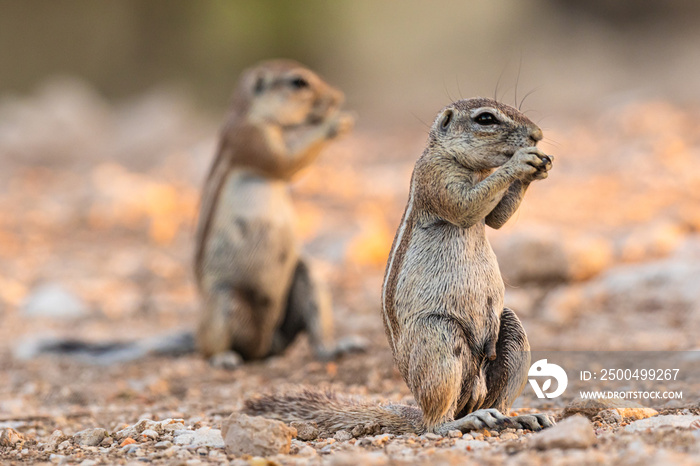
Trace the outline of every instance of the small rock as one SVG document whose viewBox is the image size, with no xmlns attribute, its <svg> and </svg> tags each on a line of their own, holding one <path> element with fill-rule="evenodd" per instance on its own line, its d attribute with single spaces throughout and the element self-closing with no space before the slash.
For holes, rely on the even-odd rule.
<svg viewBox="0 0 700 466">
<path fill-rule="evenodd" d="M 599 420 L 604 423 L 613 425 L 618 424 L 623 421 L 623 418 L 616 409 L 607 409 L 599 412 L 592 420 Z"/>
<path fill-rule="evenodd" d="M 127 427 L 115 433 L 115 437 L 120 440 L 129 437 L 136 439 L 140 437 L 141 433 L 147 430 L 152 430 L 156 432 L 160 435 L 165 432 L 164 423 L 170 420 L 158 422 L 148 419 L 141 419 L 138 423 Z M 184 428 L 184 421 L 177 424 L 179 428 Z"/>
<path fill-rule="evenodd" d="M 128 444 L 121 448 L 121 451 L 125 453 L 127 455 L 136 454 L 136 453 L 140 448 L 141 447 L 137 444 Z"/>
<path fill-rule="evenodd" d="M 181 448 L 177 446 L 171 446 L 162 452 L 162 456 L 167 458 L 171 458 L 177 454 L 177 452 L 181 450 Z"/>
<path fill-rule="evenodd" d="M 97 461 L 89 459 L 84 459 L 80 464 L 80 466 L 93 466 L 97 465 Z"/>
<path fill-rule="evenodd" d="M 366 438 L 361 438 L 356 442 L 356 446 L 361 447 L 366 447 L 372 445 L 372 441 L 370 439 Z"/>
<path fill-rule="evenodd" d="M 173 441 L 177 445 L 200 446 L 206 446 L 218 448 L 222 448 L 225 446 L 221 431 L 221 430 L 208 427 L 202 427 L 194 431 L 187 430 L 183 431 L 176 431 Z"/>
<path fill-rule="evenodd" d="M 375 422 L 371 422 L 373 423 L 368 423 L 364 425 L 358 425 L 354 427 L 351 431 L 353 437 L 360 437 L 370 435 L 375 435 L 381 433 L 381 426 Z"/>
<path fill-rule="evenodd" d="M 136 442 L 137 441 L 130 437 L 127 437 L 121 442 L 119 446 L 122 447 L 136 443 Z"/>
<path fill-rule="evenodd" d="M 442 439 L 442 437 L 441 436 L 431 432 L 429 432 L 424 434 L 423 433 L 422 437 L 428 440 L 434 441 Z"/>
<path fill-rule="evenodd" d="M 394 437 L 392 434 L 380 434 L 382 435 L 377 435 L 372 437 L 368 437 L 368 438 L 373 446 L 382 446 L 385 444 Z"/>
<path fill-rule="evenodd" d="M 58 445 L 58 450 L 65 450 L 71 447 L 71 443 L 69 440 L 65 440 Z"/>
<path fill-rule="evenodd" d="M 308 441 L 318 438 L 319 430 L 315 422 L 308 422 L 294 421 L 290 423 L 290 427 L 297 429 L 297 436 L 296 436 L 299 440 Z M 354 435 L 354 429 L 353 432 Z"/>
<path fill-rule="evenodd" d="M 541 450 L 546 450 L 555 448 L 568 449 L 572 448 L 583 449 L 590 447 L 595 443 L 596 437 L 592 423 L 586 418 L 580 415 L 575 415 L 561 421 L 557 424 L 551 427 L 534 434 L 529 441 L 529 445 L 533 448 Z"/>
<path fill-rule="evenodd" d="M 634 421 L 625 427 L 625 431 L 632 432 L 636 432 L 643 431 L 647 429 L 653 429 L 666 426 L 685 428 L 689 429 L 693 428 L 692 424 L 700 421 L 700 415 L 662 415 L 646 419 Z"/>
<path fill-rule="evenodd" d="M 338 441 L 347 441 L 353 438 L 353 435 L 349 431 L 340 429 L 342 430 L 337 431 L 334 436 L 333 438 Z"/>
<path fill-rule="evenodd" d="M 250 459 L 248 463 L 249 466 L 269 466 L 270 462 L 266 459 L 262 457 L 257 456 L 250 458 Z"/>
<path fill-rule="evenodd" d="M 657 411 L 651 408 L 645 407 L 638 403 L 633 401 L 616 398 L 604 399 L 590 399 L 584 400 L 579 398 L 571 402 L 564 412 L 564 417 L 580 414 L 592 419 L 602 411 L 607 410 L 613 410 L 620 416 L 624 418 L 643 419 L 658 415 Z"/>
<path fill-rule="evenodd" d="M 63 455 L 53 454 L 52 453 L 49 457 L 50 462 L 58 464 L 62 464 L 66 462 L 67 462 L 67 457 Z"/>
<path fill-rule="evenodd" d="M 160 422 L 158 422 L 163 432 L 173 432 L 177 430 L 181 430 L 185 428 L 184 419 L 167 419 Z"/>
<path fill-rule="evenodd" d="M 101 441 L 100 445 L 103 447 L 107 447 L 111 446 L 114 442 L 114 439 L 111 437 L 106 437 Z"/>
<path fill-rule="evenodd" d="M 457 439 L 454 444 L 453 449 L 462 450 L 472 450 L 481 449 L 489 446 L 489 443 L 483 440 L 473 440 Z"/>
<path fill-rule="evenodd" d="M 159 435 L 155 430 L 149 429 L 145 429 L 145 430 L 141 432 L 141 436 L 145 437 L 152 440 L 156 440 L 157 439 Z"/>
<path fill-rule="evenodd" d="M 295 429 L 291 428 L 279 421 L 266 419 L 262 417 L 250 416 L 240 413 L 234 413 L 222 423 L 222 432 L 227 453 L 235 455 L 268 456 L 279 454 L 288 454 L 290 450 L 291 440 L 297 433 Z"/>
<path fill-rule="evenodd" d="M 167 449 L 171 447 L 173 445 L 172 442 L 168 441 L 160 441 L 154 445 L 154 448 L 159 449 Z"/>
<path fill-rule="evenodd" d="M 244 362 L 242 358 L 238 353 L 231 351 L 226 351 L 224 352 L 218 353 L 209 359 L 209 363 L 213 368 L 218 369 L 227 370 L 231 371 L 241 366 Z"/>
<path fill-rule="evenodd" d="M 107 435 L 107 431 L 102 428 L 92 428 L 90 429 L 86 429 L 79 432 L 74 435 L 73 438 L 76 443 L 82 446 L 96 446 L 100 444 L 104 439 Z"/>
<path fill-rule="evenodd" d="M 11 428 L 8 427 L 0 429 L 0 446 L 5 447 L 14 447 L 18 443 L 25 441 L 24 435 L 23 435 Z"/>
<path fill-rule="evenodd" d="M 55 446 L 63 442 L 69 438 L 68 436 L 64 434 L 61 430 L 55 430 L 51 435 L 48 441 L 48 443 Z"/>
<path fill-rule="evenodd" d="M 504 432 L 506 433 L 501 433 L 500 438 L 502 440 L 513 440 L 518 439 L 518 435 L 514 433 L 510 432 Z"/>
<path fill-rule="evenodd" d="M 450 438 L 460 438 L 464 435 L 463 434 L 460 430 L 455 430 L 457 429 L 448 431 L 447 436 Z"/>
<path fill-rule="evenodd" d="M 83 317 L 88 314 L 88 308 L 82 300 L 59 284 L 55 283 L 50 283 L 41 285 L 30 292 L 22 307 L 22 312 L 25 317 L 43 317 L 63 319 L 73 319 Z"/>
<path fill-rule="evenodd" d="M 312 457 L 317 455 L 316 450 L 310 446 L 298 440 L 293 439 L 291 443 L 290 454 L 302 457 Z"/>
</svg>

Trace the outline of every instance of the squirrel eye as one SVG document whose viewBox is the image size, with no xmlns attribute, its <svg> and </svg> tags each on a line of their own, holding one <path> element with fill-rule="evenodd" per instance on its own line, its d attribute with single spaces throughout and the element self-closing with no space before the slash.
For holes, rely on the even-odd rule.
<svg viewBox="0 0 700 466">
<path fill-rule="evenodd" d="M 309 87 L 309 85 L 308 81 L 301 77 L 296 77 L 291 80 L 290 83 L 291 86 L 296 89 L 301 89 Z"/>
<path fill-rule="evenodd" d="M 477 124 L 484 126 L 492 125 L 496 125 L 500 123 L 498 119 L 491 113 L 487 112 L 484 112 L 475 117 L 474 120 Z"/>
<path fill-rule="evenodd" d="M 452 110 L 447 110 L 449 111 L 446 111 L 440 125 L 443 130 L 447 129 L 452 120 L 453 114 Z"/>
</svg>

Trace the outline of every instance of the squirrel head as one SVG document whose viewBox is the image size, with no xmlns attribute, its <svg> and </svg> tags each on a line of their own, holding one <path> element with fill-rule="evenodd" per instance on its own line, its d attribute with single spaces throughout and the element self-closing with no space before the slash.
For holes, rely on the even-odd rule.
<svg viewBox="0 0 700 466">
<path fill-rule="evenodd" d="M 433 147 L 440 149 L 431 153 L 447 154 L 462 165 L 474 170 L 487 170 L 503 165 L 519 148 L 535 146 L 543 136 L 540 128 L 515 108 L 487 98 L 475 98 L 456 101 L 444 108 L 438 115 L 430 131 L 429 144 Z"/>
<path fill-rule="evenodd" d="M 337 110 L 343 102 L 344 96 L 342 92 L 328 84 L 314 72 L 293 60 L 271 60 L 262 62 L 254 67 L 244 71 L 234 94 L 232 109 L 245 112 L 249 121 L 277 125 L 283 127 L 290 127 L 307 124 L 319 124 L 331 113 Z"/>
</svg>

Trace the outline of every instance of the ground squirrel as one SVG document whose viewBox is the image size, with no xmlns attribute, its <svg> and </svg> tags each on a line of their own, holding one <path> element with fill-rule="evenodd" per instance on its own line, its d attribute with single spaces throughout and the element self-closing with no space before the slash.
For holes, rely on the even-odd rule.
<svg viewBox="0 0 700 466">
<path fill-rule="evenodd" d="M 218 151 L 204 186 L 196 237 L 195 275 L 204 301 L 204 307 L 196 337 L 199 349 L 206 357 L 241 357 L 246 360 L 263 358 L 283 351 L 301 330 L 307 331 L 316 355 L 323 358 L 333 357 L 339 349 L 332 342 L 332 320 L 330 303 L 320 283 L 313 277 L 306 261 L 302 258 L 293 226 L 294 220 L 291 199 L 288 192 L 290 178 L 315 160 L 327 142 L 351 130 L 355 118 L 339 109 L 345 96 L 307 68 L 291 60 L 275 60 L 264 62 L 244 72 L 234 93 L 230 110 L 220 136 Z"/>
<path fill-rule="evenodd" d="M 453 429 L 464 431 L 501 425 L 512 425 L 536 430 L 553 424 L 548 416 L 542 414 L 512 417 L 503 416 L 525 386 L 530 363 L 529 344 L 523 327 L 513 311 L 503 307 L 504 287 L 495 255 L 485 235 L 485 227 L 500 228 L 517 209 L 527 188 L 532 181 L 546 178 L 553 160 L 534 146 L 542 139 L 542 130 L 517 110 L 488 98 L 456 101 L 442 110 L 431 128 L 427 148 L 417 162 L 411 179 L 409 199 L 388 260 L 382 292 L 384 326 L 398 368 L 413 394 L 419 407 L 396 405 L 378 406 L 336 395 L 305 390 L 289 395 L 269 395 L 247 400 L 244 411 L 285 420 L 314 420 L 324 430 L 351 429 L 359 425 L 375 424 L 395 433 L 429 431 L 444 434 Z"/>
<path fill-rule="evenodd" d="M 244 71 L 235 90 L 227 119 L 221 132 L 217 155 L 204 185 L 196 236 L 195 274 L 204 302 L 204 309 L 196 336 L 189 330 L 133 341 L 90 342 L 71 339 L 44 339 L 25 341 L 17 355 L 25 360 L 41 354 L 64 354 L 95 364 L 108 364 L 138 359 L 151 355 L 178 355 L 200 350 L 214 365 L 229 368 L 238 364 L 241 359 L 258 359 L 278 353 L 286 348 L 300 331 L 307 330 L 316 356 L 326 359 L 345 351 L 361 350 L 365 345 L 361 338 L 346 338 L 337 345 L 333 344 L 330 300 L 321 283 L 314 278 L 306 261 L 300 257 L 299 246 L 293 230 L 293 213 L 288 188 L 290 178 L 315 160 L 322 148 L 331 140 L 352 130 L 354 119 L 349 113 L 339 110 L 345 96 L 307 68 L 290 60 L 272 60 Z"/>
</svg>

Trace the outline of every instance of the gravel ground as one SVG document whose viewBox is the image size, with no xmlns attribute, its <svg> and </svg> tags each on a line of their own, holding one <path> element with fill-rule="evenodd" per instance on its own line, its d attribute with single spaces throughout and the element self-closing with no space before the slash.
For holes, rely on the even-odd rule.
<svg viewBox="0 0 700 466">
<path fill-rule="evenodd" d="M 588 413 L 591 419 L 570 416 L 565 406 L 547 402 L 517 409 L 519 414 L 541 410 L 558 418 L 559 425 L 541 433 L 517 430 L 398 436 L 384 433 L 356 438 L 349 431 L 307 441 L 292 439 L 289 453 L 258 458 L 227 454 L 220 428 L 248 395 L 302 385 L 329 388 L 383 402 L 413 402 L 394 365 L 379 319 L 379 291 L 386 255 L 404 206 L 411 169 L 426 135 L 397 130 L 380 133 L 361 131 L 335 145 L 293 186 L 301 237 L 333 290 L 337 335 L 361 335 L 370 341 L 368 351 L 325 364 L 314 360 L 303 337 L 282 356 L 227 371 L 215 369 L 193 354 L 176 357 L 143 356 L 131 361 L 102 365 L 64 357 L 29 357 L 32 342 L 47 337 L 76 338 L 91 341 L 130 341 L 194 328 L 197 318 L 197 298 L 190 274 L 191 237 L 200 183 L 213 151 L 216 122 L 197 114 L 176 96 L 154 93 L 122 107 L 110 107 L 79 83 L 55 83 L 25 99 L 0 105 L 1 133 L 0 246 L 0 458 L 3 463 L 84 464 L 278 464 L 690 464 L 700 464 L 699 390 L 691 390 L 681 405 L 666 404 L 654 418 L 607 408 Z M 697 110 L 677 108 L 663 102 L 639 102 L 609 109 L 592 125 L 573 121 L 546 134 L 554 140 L 542 147 L 557 156 L 550 178 L 532 187 L 515 219 L 491 237 L 508 285 L 506 301 L 522 318 L 534 350 L 697 350 L 700 301 L 698 293 L 700 144 Z M 156 115 L 168 115 L 156 129 L 142 130 Z"/>
</svg>

